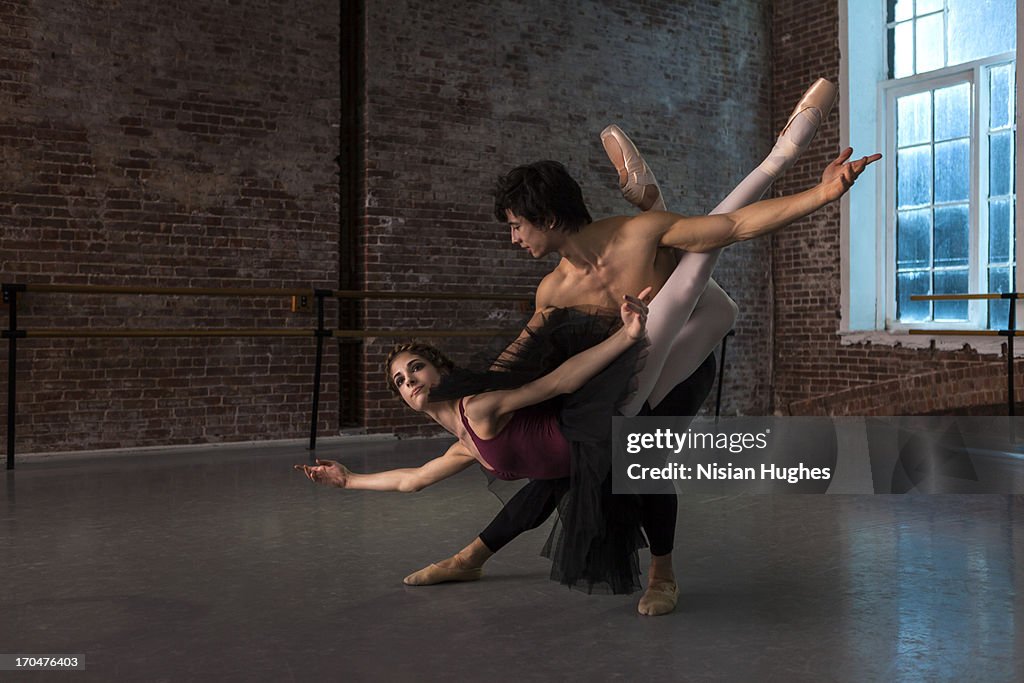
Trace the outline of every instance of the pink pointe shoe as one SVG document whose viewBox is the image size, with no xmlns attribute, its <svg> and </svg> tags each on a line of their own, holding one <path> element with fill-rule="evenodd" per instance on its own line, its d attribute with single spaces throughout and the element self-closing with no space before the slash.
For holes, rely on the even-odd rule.
<svg viewBox="0 0 1024 683">
<path fill-rule="evenodd" d="M 601 132 L 601 139 L 606 153 L 619 174 L 620 188 L 625 199 L 642 211 L 652 210 L 665 210 L 665 204 L 657 180 L 632 141 L 615 125 L 610 125 Z"/>
<path fill-rule="evenodd" d="M 798 102 L 782 131 L 772 151 L 759 168 L 769 174 L 772 178 L 776 178 L 793 165 L 797 159 L 810 145 L 822 122 L 828 115 L 836 102 L 838 91 L 835 85 L 822 77 L 816 81 L 804 94 Z"/>
<path fill-rule="evenodd" d="M 798 102 L 779 137 L 785 136 L 791 125 L 798 115 L 806 111 L 817 119 L 818 126 L 829 115 L 837 99 L 838 89 L 834 84 L 823 78 L 819 78 L 804 94 Z"/>
</svg>

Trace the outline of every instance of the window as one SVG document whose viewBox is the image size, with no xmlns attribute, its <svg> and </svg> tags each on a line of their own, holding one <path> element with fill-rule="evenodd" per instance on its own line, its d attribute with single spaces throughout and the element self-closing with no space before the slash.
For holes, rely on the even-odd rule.
<svg viewBox="0 0 1024 683">
<path fill-rule="evenodd" d="M 999 292 L 1020 288 L 1016 266 L 1015 195 L 1016 0 L 846 0 L 846 98 L 844 134 L 856 151 L 881 149 L 887 158 L 880 169 L 877 197 L 854 193 L 844 223 L 844 327 L 848 330 L 881 329 L 896 332 L 925 327 L 974 329 L 1006 326 L 1009 302 L 911 301 L 911 295 Z M 870 41 L 855 40 L 868 31 L 880 36 L 873 50 Z M 875 232 L 848 227 L 875 224 Z"/>
</svg>

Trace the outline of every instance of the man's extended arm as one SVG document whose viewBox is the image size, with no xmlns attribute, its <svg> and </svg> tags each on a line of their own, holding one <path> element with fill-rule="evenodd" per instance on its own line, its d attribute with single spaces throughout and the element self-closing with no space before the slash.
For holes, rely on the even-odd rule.
<svg viewBox="0 0 1024 683">
<path fill-rule="evenodd" d="M 821 183 L 813 188 L 794 195 L 761 201 L 729 213 L 702 217 L 687 217 L 664 212 L 651 212 L 643 214 L 631 220 L 631 228 L 658 239 L 660 244 L 696 252 L 704 252 L 767 234 L 787 225 L 840 198 L 850 187 L 867 166 L 882 157 L 877 154 L 848 163 L 849 151 L 845 150 L 827 169 Z"/>
</svg>

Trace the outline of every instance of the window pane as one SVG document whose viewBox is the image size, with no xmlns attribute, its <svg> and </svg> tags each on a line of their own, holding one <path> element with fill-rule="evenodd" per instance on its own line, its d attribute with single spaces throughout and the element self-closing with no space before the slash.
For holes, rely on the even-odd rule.
<svg viewBox="0 0 1024 683">
<path fill-rule="evenodd" d="M 935 266 L 967 266 L 969 254 L 969 239 L 968 206 L 965 204 L 956 206 L 936 207 L 935 212 L 934 262 Z"/>
<path fill-rule="evenodd" d="M 897 202 L 898 208 L 903 208 L 926 205 L 931 202 L 932 178 L 931 148 L 927 145 L 898 151 L 897 159 Z"/>
<path fill-rule="evenodd" d="M 1010 75 L 1009 74 L 1010 87 L 1009 105 L 1010 111 L 1010 120 L 1013 121 L 1015 116 L 1016 106 L 1015 107 L 1016 99 L 1016 87 L 1015 64 L 1014 62 L 1009 65 Z"/>
<path fill-rule="evenodd" d="M 928 16 L 916 21 L 916 64 L 915 73 L 922 73 L 945 67 L 944 44 L 945 40 L 944 31 L 944 18 L 942 13 Z"/>
<path fill-rule="evenodd" d="M 904 147 L 929 142 L 931 138 L 931 92 L 925 92 L 897 99 L 897 143 L 899 147 Z"/>
<path fill-rule="evenodd" d="M 1015 223 L 1016 87 L 1015 64 L 1010 61 L 1016 48 L 1016 9 L 1024 0 L 885 0 L 890 77 L 910 81 L 892 84 L 890 93 L 917 92 L 890 100 L 896 109 L 878 124 L 894 133 L 887 146 L 895 176 L 889 178 L 888 212 L 895 263 L 890 263 L 890 287 L 895 287 L 896 301 L 884 304 L 889 318 L 903 322 L 968 321 L 970 313 L 988 312 L 988 319 L 1005 324 L 1009 304 L 986 302 L 986 310 L 968 302 L 909 302 L 910 295 L 926 293 L 965 293 L 978 286 L 996 291 L 1015 288 Z M 938 89 L 924 79 L 906 77 L 994 56 L 995 66 L 973 66 L 977 77 L 950 72 Z M 989 168 L 972 165 L 980 161 Z"/>
<path fill-rule="evenodd" d="M 935 286 L 934 294 L 968 294 L 968 269 L 950 271 L 936 271 L 934 276 Z M 968 301 L 937 301 L 934 305 L 934 320 L 953 321 L 966 321 L 968 317 Z"/>
<path fill-rule="evenodd" d="M 1014 51 L 1016 46 L 1016 9 L 1014 0 L 947 0 L 948 14 L 948 38 L 947 42 L 949 50 L 948 65 L 959 64 L 992 55 Z"/>
<path fill-rule="evenodd" d="M 970 132 L 970 84 L 962 83 L 955 86 L 935 90 L 935 140 L 943 140 L 968 136 Z"/>
<path fill-rule="evenodd" d="M 1012 84 L 1013 71 L 1010 65 L 1001 65 L 990 70 L 990 128 L 998 128 L 1011 124 L 1012 101 L 1011 92 L 1013 91 Z"/>
<path fill-rule="evenodd" d="M 897 317 L 900 322 L 917 322 L 926 321 L 930 316 L 930 306 L 931 302 L 923 301 L 914 302 L 909 300 L 911 295 L 930 294 L 930 271 L 903 273 L 897 274 Z"/>
<path fill-rule="evenodd" d="M 930 209 L 898 212 L 897 220 L 897 270 L 903 270 L 913 268 L 926 268 L 930 266 L 932 226 Z"/>
<path fill-rule="evenodd" d="M 914 74 L 913 57 L 914 53 L 913 36 L 913 22 L 906 22 L 901 24 L 897 24 L 894 30 L 894 51 L 893 78 L 901 78 Z"/>
<path fill-rule="evenodd" d="M 989 302 L 989 327 L 995 329 L 1006 329 L 1008 325 L 1009 301 Z M 1008 268 L 989 268 L 988 292 L 1005 292 L 1010 291 L 1010 273 Z"/>
<path fill-rule="evenodd" d="M 989 261 L 996 263 L 1006 263 L 1011 261 L 1010 202 L 1006 199 L 1001 200 L 992 200 L 989 205 Z"/>
<path fill-rule="evenodd" d="M 989 166 L 990 196 L 1010 195 L 1011 191 L 1011 173 L 1012 169 L 1011 144 L 1010 131 L 990 135 L 990 152 Z"/>
<path fill-rule="evenodd" d="M 889 21 L 901 21 L 909 19 L 913 16 L 913 0 L 891 0 L 890 5 L 890 16 Z"/>
<path fill-rule="evenodd" d="M 935 202 L 967 201 L 970 177 L 969 158 L 969 139 L 963 139 L 935 144 Z"/>
</svg>

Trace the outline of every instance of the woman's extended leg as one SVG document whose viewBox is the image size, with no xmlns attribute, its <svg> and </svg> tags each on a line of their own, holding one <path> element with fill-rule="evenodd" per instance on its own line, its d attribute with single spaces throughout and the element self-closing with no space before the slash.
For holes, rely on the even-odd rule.
<svg viewBox="0 0 1024 683">
<path fill-rule="evenodd" d="M 637 415 L 646 400 L 657 399 L 654 389 L 658 385 L 660 395 L 683 379 L 712 351 L 718 340 L 707 346 L 707 336 L 703 337 L 705 344 L 701 349 L 697 345 L 675 344 L 676 340 L 689 323 L 698 300 L 703 293 L 717 260 L 720 250 L 701 254 L 686 254 L 650 306 L 647 331 L 651 344 L 645 366 L 640 374 L 638 389 L 633 399 L 620 408 L 625 416 Z M 711 213 L 727 213 L 758 200 L 777 177 L 790 167 L 810 144 L 821 122 L 831 109 L 837 92 L 835 86 L 820 78 L 802 97 L 770 153 Z M 650 192 L 641 192 L 639 196 L 650 195 Z"/>
<path fill-rule="evenodd" d="M 665 398 L 679 383 L 679 377 L 689 377 L 700 365 L 733 327 L 738 311 L 737 305 L 712 278 L 698 301 L 689 319 L 672 341 L 670 351 L 664 362 L 664 370 L 655 383 L 647 399 L 650 408 L 657 408 Z M 693 255 L 684 253 L 684 258 Z"/>
</svg>

